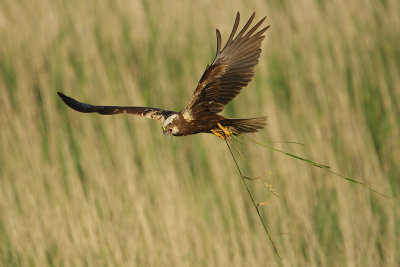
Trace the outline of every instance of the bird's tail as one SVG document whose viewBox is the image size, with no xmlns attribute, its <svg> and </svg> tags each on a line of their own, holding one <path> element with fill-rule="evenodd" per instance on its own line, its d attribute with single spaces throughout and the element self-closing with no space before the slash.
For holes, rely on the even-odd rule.
<svg viewBox="0 0 400 267">
<path fill-rule="evenodd" d="M 245 133 L 249 133 L 258 132 L 258 130 L 263 129 L 267 124 L 267 117 L 258 117 L 260 118 L 239 119 L 227 119 L 227 121 L 226 125 L 227 125 L 229 129 L 233 134 L 238 135 Z"/>
</svg>

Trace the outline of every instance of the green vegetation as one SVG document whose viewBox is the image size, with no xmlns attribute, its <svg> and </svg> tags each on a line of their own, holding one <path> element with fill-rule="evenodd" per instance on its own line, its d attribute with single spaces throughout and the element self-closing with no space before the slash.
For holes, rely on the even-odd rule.
<svg viewBox="0 0 400 267">
<path fill-rule="evenodd" d="M 0 7 L 0 266 L 347 266 L 400 266 L 400 200 L 400 42 L 399 1 L 342 1 L 235 1 L 128 1 L 21 1 L 2 0 Z M 259 209 L 284 261 L 277 260 L 224 142 L 209 134 L 169 139 L 163 135 L 157 122 L 127 115 L 109 116 L 76 113 L 65 106 L 57 96 L 57 90 L 92 104 L 143 105 L 178 110 L 185 106 L 206 66 L 212 61 L 216 45 L 215 26 L 221 30 L 223 41 L 228 39 L 237 11 L 241 11 L 242 22 L 255 10 L 257 19 L 268 15 L 267 23 L 271 24 L 262 47 L 263 51 L 253 82 L 229 105 L 225 114 L 241 117 L 268 116 L 269 124 L 265 130 L 250 137 L 275 148 L 331 167 L 333 171 L 355 179 L 391 197 L 386 199 L 356 184 L 340 179 L 325 170 L 257 145 L 243 138 L 240 146 L 246 159 L 236 157 L 246 176 L 253 178 L 269 170 L 264 179 L 279 195 L 278 199 L 261 183 L 249 181 L 256 202 L 268 201 Z M 291 141 L 306 144 L 271 143 L 271 141 Z"/>
</svg>

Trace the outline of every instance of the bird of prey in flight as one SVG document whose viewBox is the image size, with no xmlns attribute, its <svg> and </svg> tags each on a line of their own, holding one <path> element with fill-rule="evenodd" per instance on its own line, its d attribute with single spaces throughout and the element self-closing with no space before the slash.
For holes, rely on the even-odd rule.
<svg viewBox="0 0 400 267">
<path fill-rule="evenodd" d="M 256 132 L 266 126 L 266 117 L 239 119 L 227 118 L 218 114 L 240 91 L 244 87 L 250 82 L 254 74 L 254 68 L 257 64 L 261 51 L 260 47 L 265 36 L 263 35 L 269 26 L 259 29 L 264 22 L 265 17 L 248 30 L 256 14 L 254 12 L 240 32 L 235 37 L 241 16 L 238 11 L 232 31 L 223 49 L 221 51 L 221 34 L 217 28 L 216 32 L 217 44 L 216 56 L 212 63 L 208 65 L 197 86 L 187 106 L 180 113 L 156 108 L 125 106 L 99 106 L 82 103 L 59 92 L 57 93 L 69 107 L 77 111 L 87 113 L 96 112 L 103 115 L 110 115 L 126 113 L 142 116 L 162 122 L 163 134 L 168 133 L 169 137 L 174 136 L 183 136 L 200 133 L 212 133 L 222 138 L 226 138 L 232 134 L 237 135 Z"/>
</svg>

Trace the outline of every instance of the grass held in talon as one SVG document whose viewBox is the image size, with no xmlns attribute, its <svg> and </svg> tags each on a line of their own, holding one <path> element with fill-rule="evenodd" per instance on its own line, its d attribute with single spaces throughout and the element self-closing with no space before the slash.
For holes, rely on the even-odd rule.
<svg viewBox="0 0 400 267">
<path fill-rule="evenodd" d="M 219 137 L 224 138 L 233 135 L 256 132 L 266 126 L 266 117 L 240 119 L 228 118 L 218 115 L 233 98 L 240 93 L 241 89 L 247 86 L 254 75 L 254 68 L 257 64 L 261 51 L 261 45 L 265 36 L 263 35 L 270 26 L 262 27 L 265 17 L 251 27 L 255 14 L 254 12 L 242 29 L 237 33 L 241 14 L 238 11 L 234 24 L 233 29 L 223 49 L 221 51 L 221 35 L 218 29 L 216 30 L 217 44 L 216 55 L 211 65 L 207 66 L 188 104 L 182 111 L 178 112 L 148 107 L 122 106 L 102 106 L 86 104 L 78 101 L 59 92 L 58 94 L 67 105 L 77 111 L 87 113 L 96 112 L 103 115 L 110 115 L 126 113 L 142 116 L 162 122 L 162 131 L 170 137 L 175 136 L 185 136 L 200 133 L 211 133 Z"/>
</svg>

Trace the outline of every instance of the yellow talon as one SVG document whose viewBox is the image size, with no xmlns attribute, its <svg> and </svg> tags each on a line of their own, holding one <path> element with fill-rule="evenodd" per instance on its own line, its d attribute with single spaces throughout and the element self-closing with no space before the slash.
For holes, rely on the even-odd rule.
<svg viewBox="0 0 400 267">
<path fill-rule="evenodd" d="M 211 129 L 211 132 L 218 137 L 222 138 L 222 139 L 226 138 L 220 133 L 220 131 L 215 129 Z"/>
<path fill-rule="evenodd" d="M 218 125 L 220 129 L 224 132 L 225 136 L 228 137 L 232 134 L 232 132 L 228 130 L 228 129 L 224 127 L 219 123 L 216 125 Z"/>
<path fill-rule="evenodd" d="M 228 129 L 224 127 L 219 123 L 217 124 L 218 126 L 221 130 L 217 129 L 211 129 L 211 132 L 215 135 L 225 140 L 227 138 L 231 135 L 232 135 L 232 132 L 228 130 Z"/>
</svg>

